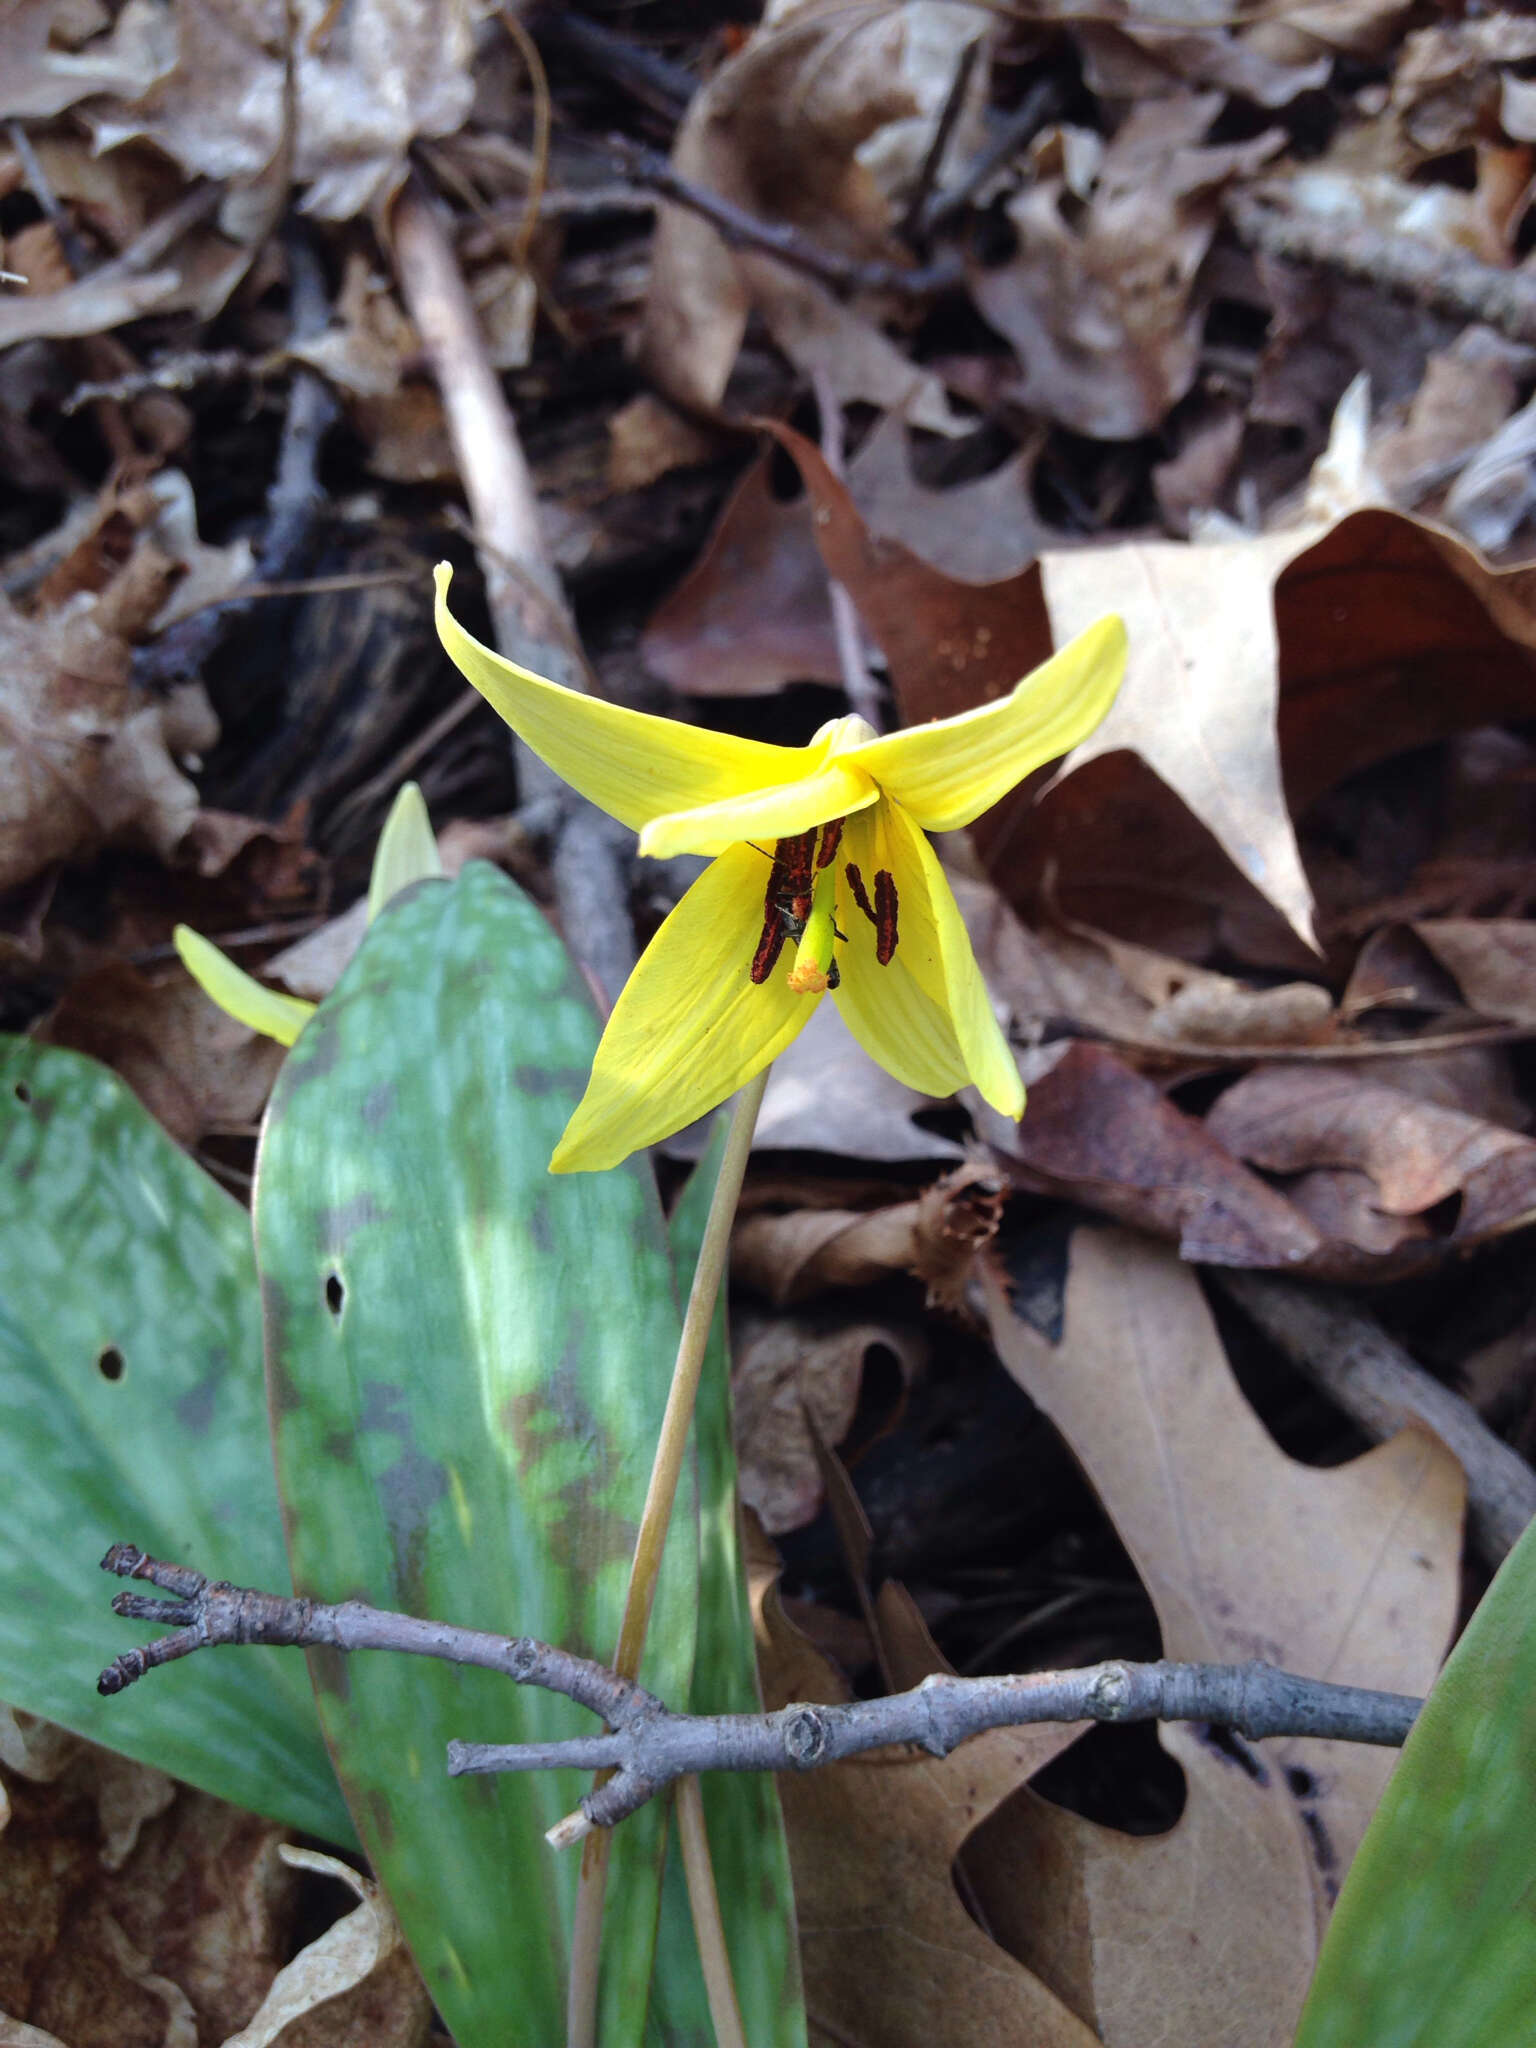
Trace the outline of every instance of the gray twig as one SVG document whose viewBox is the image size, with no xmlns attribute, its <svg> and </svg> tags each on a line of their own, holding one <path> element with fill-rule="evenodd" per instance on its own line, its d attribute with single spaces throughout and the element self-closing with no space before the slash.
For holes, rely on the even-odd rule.
<svg viewBox="0 0 1536 2048">
<path fill-rule="evenodd" d="M 702 216 L 731 247 L 757 250 L 811 276 L 840 298 L 863 292 L 896 293 L 911 297 L 928 297 L 960 284 L 964 273 L 959 260 L 949 254 L 923 266 L 860 260 L 826 249 L 788 222 L 767 220 L 680 176 L 664 155 L 624 135 L 610 134 L 604 148 L 618 170 L 632 182 Z"/>
<path fill-rule="evenodd" d="M 274 476 L 267 495 L 265 526 L 256 552 L 255 581 L 262 584 L 284 579 L 306 553 L 325 501 L 317 473 L 321 448 L 340 408 L 324 378 L 303 364 L 295 364 Z M 206 661 L 232 628 L 251 613 L 256 599 L 248 592 L 239 592 L 224 602 L 195 611 L 134 652 L 133 675 L 139 685 L 158 689 L 200 673 Z M 286 239 L 290 289 L 290 335 L 296 341 L 312 339 L 326 328 L 330 310 L 323 269 L 308 232 L 295 224 Z"/>
<path fill-rule="evenodd" d="M 102 1566 L 119 1577 L 143 1579 L 174 1596 L 167 1600 L 120 1592 L 112 1602 L 115 1613 L 171 1625 L 177 1633 L 123 1654 L 101 1674 L 99 1690 L 115 1694 L 157 1666 L 218 1643 L 395 1650 L 483 1668 L 572 1698 L 608 1723 L 608 1732 L 559 1742 L 512 1745 L 449 1743 L 449 1775 L 570 1767 L 616 1773 L 580 1803 L 591 1826 L 614 1826 L 679 1776 L 710 1770 L 808 1770 L 893 1744 L 909 1744 L 939 1758 L 986 1729 L 1044 1722 L 1183 1720 L 1228 1726 L 1248 1738 L 1303 1735 L 1391 1746 L 1402 1744 L 1422 1703 L 1412 1697 L 1327 1683 L 1252 1663 L 1237 1665 L 1107 1662 L 1079 1670 L 969 1679 L 937 1674 L 909 1692 L 842 1705 L 797 1702 L 771 1714 L 699 1716 L 672 1713 L 655 1696 L 599 1664 L 528 1638 L 508 1638 L 374 1609 L 355 1601 L 332 1605 L 210 1582 L 193 1569 L 153 1560 L 131 1544 L 116 1544 Z"/>
<path fill-rule="evenodd" d="M 1232 191 L 1224 200 L 1227 217 L 1241 241 L 1279 259 L 1315 266 L 1378 285 L 1388 292 L 1462 321 L 1485 323 L 1517 342 L 1536 345 L 1536 278 L 1523 269 L 1501 269 L 1466 253 L 1408 235 L 1387 235 L 1370 226 L 1293 211 L 1252 192 Z"/>
<path fill-rule="evenodd" d="M 1510 1446 L 1497 1437 L 1467 1401 L 1435 1379 L 1389 1336 L 1370 1313 L 1343 1295 L 1262 1274 L 1228 1269 L 1211 1269 L 1220 1286 L 1294 1363 L 1374 1440 L 1383 1441 L 1414 1419 L 1431 1430 L 1459 1461 L 1466 1476 L 1469 1527 L 1487 1562 L 1497 1567 L 1536 1513 L 1536 1471 Z"/>
</svg>

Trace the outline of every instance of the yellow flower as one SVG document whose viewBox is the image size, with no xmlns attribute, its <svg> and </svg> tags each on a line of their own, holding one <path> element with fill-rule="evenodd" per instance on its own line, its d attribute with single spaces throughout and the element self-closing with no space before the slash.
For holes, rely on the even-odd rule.
<svg viewBox="0 0 1536 2048">
<path fill-rule="evenodd" d="M 436 627 L 450 658 L 532 750 L 584 796 L 638 832 L 642 854 L 715 856 L 658 931 L 619 997 L 598 1050 L 588 1087 L 550 1162 L 553 1172 L 603 1169 L 705 1114 L 777 1057 L 829 990 L 854 1036 L 898 1080 L 940 1098 L 971 1082 L 998 1111 L 1018 1118 L 1025 1102 L 1017 1066 L 997 1023 L 952 893 L 925 834 L 965 827 L 1035 769 L 1079 743 L 1108 711 L 1123 673 L 1126 635 L 1118 618 L 1100 620 L 995 704 L 881 738 L 856 715 L 831 721 L 803 748 L 764 744 L 633 711 L 555 685 L 498 656 L 458 626 L 446 607 L 451 568 L 437 567 Z"/>
</svg>

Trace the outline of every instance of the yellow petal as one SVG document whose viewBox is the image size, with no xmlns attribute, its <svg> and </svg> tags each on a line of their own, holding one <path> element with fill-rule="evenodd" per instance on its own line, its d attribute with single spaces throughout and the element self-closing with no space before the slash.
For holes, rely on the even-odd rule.
<svg viewBox="0 0 1536 2048">
<path fill-rule="evenodd" d="M 1108 616 L 1094 624 L 1017 685 L 1008 697 L 958 716 L 885 736 L 839 757 L 864 767 L 925 831 L 946 831 L 968 825 L 1035 769 L 1073 748 L 1099 724 L 1115 698 L 1124 672 L 1126 636 L 1120 619 Z"/>
<path fill-rule="evenodd" d="M 664 922 L 623 989 L 603 1035 L 586 1092 L 551 1159 L 552 1172 L 599 1170 L 676 1131 L 717 1105 L 776 1057 L 805 1024 L 817 999 L 792 994 L 785 983 L 786 955 L 763 985 L 753 985 L 749 972 L 762 927 L 767 868 L 761 855 L 740 845 L 713 862 Z"/>
<path fill-rule="evenodd" d="M 286 1046 L 292 1045 L 317 1006 L 313 1003 L 269 989 L 244 971 L 216 946 L 185 925 L 177 925 L 172 938 L 183 965 L 213 1002 L 238 1021 Z"/>
<path fill-rule="evenodd" d="M 389 811 L 376 848 L 369 885 L 367 919 L 371 923 L 396 893 L 422 879 L 441 878 L 444 872 L 426 806 L 418 785 L 409 781 L 401 787 Z"/>
<path fill-rule="evenodd" d="M 718 854 L 741 842 L 754 841 L 764 845 L 874 804 L 881 793 L 865 772 L 834 756 L 816 772 L 749 795 L 656 818 L 640 831 L 640 853 L 662 859 L 679 853 Z"/>
<path fill-rule="evenodd" d="M 468 680 L 555 774 L 635 831 L 659 816 L 718 803 L 801 777 L 819 762 L 820 751 L 769 745 L 630 710 L 556 685 L 510 662 L 478 642 L 454 620 L 445 602 L 452 569 L 440 563 L 435 572 L 437 629 L 447 653 Z"/>
<path fill-rule="evenodd" d="M 1002 1113 L 1018 1117 L 1025 1100 L 1017 1066 L 998 1027 L 951 890 L 925 837 L 893 804 L 885 803 L 848 824 L 843 841 L 847 859 L 860 868 L 866 894 L 874 896 L 874 875 L 882 867 L 892 874 L 897 890 L 897 948 L 883 967 L 876 958 L 876 934 L 844 883 L 839 896 L 839 922 L 849 941 L 840 952 L 841 984 L 835 999 L 853 1034 L 877 1062 L 908 1085 L 936 1097 L 951 1094 L 970 1081 Z"/>
</svg>

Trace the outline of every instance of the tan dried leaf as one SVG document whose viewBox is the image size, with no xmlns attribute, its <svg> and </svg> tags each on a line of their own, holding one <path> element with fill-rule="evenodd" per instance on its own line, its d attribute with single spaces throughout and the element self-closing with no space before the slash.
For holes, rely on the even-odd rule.
<svg viewBox="0 0 1536 2048">
<path fill-rule="evenodd" d="M 322 0 L 296 0 L 291 28 L 281 0 L 207 0 L 174 13 L 174 60 L 142 94 L 95 98 L 83 111 L 101 151 L 140 136 L 154 143 L 190 174 L 228 180 L 257 179 L 277 157 L 283 139 L 284 50 L 291 35 L 297 58 L 297 115 L 293 173 L 307 187 L 303 208 L 326 219 L 347 220 L 385 201 L 404 175 L 405 153 L 415 137 L 453 133 L 465 120 L 472 98 L 472 18 L 465 0 L 365 0 L 339 11 Z"/>
<path fill-rule="evenodd" d="M 888 199 L 863 156 L 878 131 L 923 113 L 924 93 L 904 62 L 913 9 L 835 1 L 797 8 L 783 22 L 769 21 L 694 95 L 679 130 L 672 161 L 681 175 L 764 219 L 788 221 L 833 251 L 862 259 L 901 260 Z M 713 410 L 723 396 L 752 307 L 757 306 L 779 345 L 805 373 L 824 376 L 839 399 L 907 409 L 913 424 L 944 433 L 960 430 L 937 378 L 915 367 L 867 315 L 840 302 L 813 280 L 756 252 L 732 252 L 700 216 L 666 204 L 660 210 L 642 337 L 642 358 L 658 388 L 690 410 Z"/>
<path fill-rule="evenodd" d="M 971 291 L 983 316 L 1012 344 L 1020 361 L 1018 402 L 1083 434 L 1104 439 L 1127 439 L 1154 430 L 1195 381 L 1204 313 L 1193 297 L 1194 280 L 1219 223 L 1221 189 L 1234 178 L 1250 174 L 1283 144 L 1277 130 L 1243 144 L 1209 148 L 1199 146 L 1220 108 L 1220 96 L 1185 94 L 1135 105 L 1105 152 L 1086 209 L 1071 206 L 1064 177 L 1046 177 L 1022 190 L 1006 207 L 1018 244 L 1015 255 L 993 268 L 971 265 Z"/>
<path fill-rule="evenodd" d="M 906 1382 L 922 1369 L 928 1354 L 927 1338 L 915 1327 L 877 1323 L 828 1326 L 808 1318 L 780 1318 L 743 1332 L 736 1346 L 732 1377 L 741 1500 L 756 1513 L 769 1534 L 784 1533 L 814 1520 L 823 1496 L 811 1425 L 827 1445 L 839 1444 L 851 1425 L 868 1354 L 877 1347 L 892 1354 Z"/>
<path fill-rule="evenodd" d="M 983 1934 L 959 1901 L 952 1874 L 953 1857 L 978 1823 L 1079 1732 L 1044 1727 L 989 1731 L 940 1762 L 913 1752 L 886 1750 L 816 1772 L 782 1775 L 779 1783 L 791 1853 L 808 2009 L 847 2039 L 893 2048 L 974 2048 L 982 2042 L 1028 2042 L 1031 2048 L 1099 2048 L 1096 2036 L 1044 1985 Z M 748 1560 L 765 1705 L 771 1710 L 794 1700 L 842 1701 L 848 1689 L 783 1613 L 775 1584 L 777 1561 L 758 1538 Z"/>
<path fill-rule="evenodd" d="M 1052 1343 L 1013 1309 L 1004 1260 L 989 1265 L 987 1289 L 995 1342 L 1008 1369 L 1062 1431 L 1105 1504 L 1156 1606 L 1168 1657 L 1231 1662 L 1255 1656 L 1310 1676 L 1410 1692 L 1428 1690 L 1456 1620 L 1463 1483 L 1452 1456 L 1421 1431 L 1407 1431 L 1341 1469 L 1303 1468 L 1281 1452 L 1237 1390 L 1196 1278 L 1171 1252 L 1120 1232 L 1083 1229 L 1073 1239 L 1059 1342 Z M 1187 1777 L 1186 1813 L 1166 1836 L 1132 1839 L 1027 1796 L 1003 1812 L 969 1852 L 966 1865 L 1001 1933 L 1114 2048 L 1143 2048 L 1149 2011 L 1166 2037 L 1188 2048 L 1282 2048 L 1290 2039 L 1327 1911 L 1393 1763 L 1390 1752 L 1298 1739 L 1220 1747 L 1191 1726 L 1167 1725 L 1158 1734 Z"/>
<path fill-rule="evenodd" d="M 432 2007 L 386 1899 L 376 1884 L 336 1858 L 285 1844 L 279 1852 L 287 1865 L 335 1877 L 355 1892 L 361 1904 L 312 1942 L 275 1976 L 266 1997 L 248 2024 L 225 2041 L 222 2048 L 321 2048 L 349 2048 L 352 2043 L 366 2040 L 371 2048 L 417 2048 L 428 2039 Z"/>
<path fill-rule="evenodd" d="M 189 684 L 164 700 L 148 698 L 129 680 L 130 641 L 144 631 L 170 591 L 176 564 L 146 543 L 99 596 L 81 595 L 52 613 L 30 618 L 0 598 L 0 799 L 0 889 L 14 887 L 53 861 L 76 858 L 117 837 L 135 838 L 169 859 L 189 830 L 198 807 L 197 791 L 177 766 L 177 757 L 205 752 L 219 730 L 201 686 Z"/>
<path fill-rule="evenodd" d="M 1317 1167 L 1350 1169 L 1367 1174 L 1376 1186 L 1378 1207 L 1391 1216 L 1420 1216 L 1456 1193 L 1462 1200 L 1453 1235 L 1463 1245 L 1514 1229 L 1536 1217 L 1536 1141 L 1457 1110 L 1427 1102 L 1355 1073 L 1273 1065 L 1254 1069 L 1225 1093 L 1207 1118 L 1207 1129 L 1236 1155 L 1277 1173 L 1302 1173 Z"/>
</svg>

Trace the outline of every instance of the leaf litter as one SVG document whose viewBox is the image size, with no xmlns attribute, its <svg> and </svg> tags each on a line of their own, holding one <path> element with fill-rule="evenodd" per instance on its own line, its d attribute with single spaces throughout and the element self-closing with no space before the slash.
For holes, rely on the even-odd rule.
<svg viewBox="0 0 1536 2048">
<path fill-rule="evenodd" d="M 1411 1431 L 1373 1449 L 1251 1329 L 1207 1307 L 1197 1269 L 1243 1266 L 1369 1292 L 1380 1322 L 1528 1453 L 1536 1440 L 1525 1265 L 1536 1204 L 1528 1034 L 1536 1024 L 1536 783 L 1528 722 L 1536 641 L 1536 326 L 1527 311 L 1533 37 L 1513 14 L 1421 25 L 1386 1 L 1230 18 L 1127 4 L 1024 21 L 916 0 L 771 6 L 755 26 L 664 6 L 582 47 L 536 12 L 537 73 L 499 19 L 460 6 L 323 8 L 267 9 L 22 0 L 0 29 L 0 295 L 0 642 L 0 938 L 8 1025 L 111 1063 L 206 1169 L 243 1191 L 276 1055 L 203 1007 L 168 946 L 183 919 L 292 992 L 323 995 L 355 947 L 368 847 L 397 782 L 419 775 L 446 845 L 492 855 L 554 907 L 563 851 L 484 722 L 456 707 L 424 625 L 421 566 L 464 547 L 456 456 L 388 217 L 408 174 L 443 208 L 594 668 L 620 700 L 792 744 L 871 687 L 891 725 L 986 703 L 1106 608 L 1130 627 L 1127 686 L 1095 739 L 942 850 L 1031 1093 L 1022 1126 L 902 1089 L 821 1016 L 774 1073 L 733 1253 L 742 1492 L 779 1545 L 758 1560 L 760 1655 L 769 1702 L 865 1692 L 936 1668 L 1037 1669 L 1113 1655 L 1248 1656 L 1406 1691 L 1427 1687 L 1458 1621 L 1459 1472 Z M 813 2027 L 838 2042 L 1288 2040 L 1330 1906 L 1386 1776 L 1382 1752 L 1168 1730 L 1139 1750 L 1063 1729 L 990 1734 L 945 1760 L 889 1755 L 784 1782 Z M 0 2037 L 27 2042 L 424 2040 L 431 2018 L 382 1898 L 340 1865 L 299 1896 L 272 1829 L 16 1718 L 2 1725 Z M 686 879 L 619 870 L 648 926 Z M 193 1871 L 212 1903 L 179 1930 L 167 1902 Z M 1323 251 L 1300 265 L 1265 239 L 1278 220 Z M 343 425 L 306 427 L 303 393 L 329 392 Z M 1405 251 L 1429 287 L 1397 298 Z M 670 150 L 669 187 L 635 153 Z"/>
</svg>

